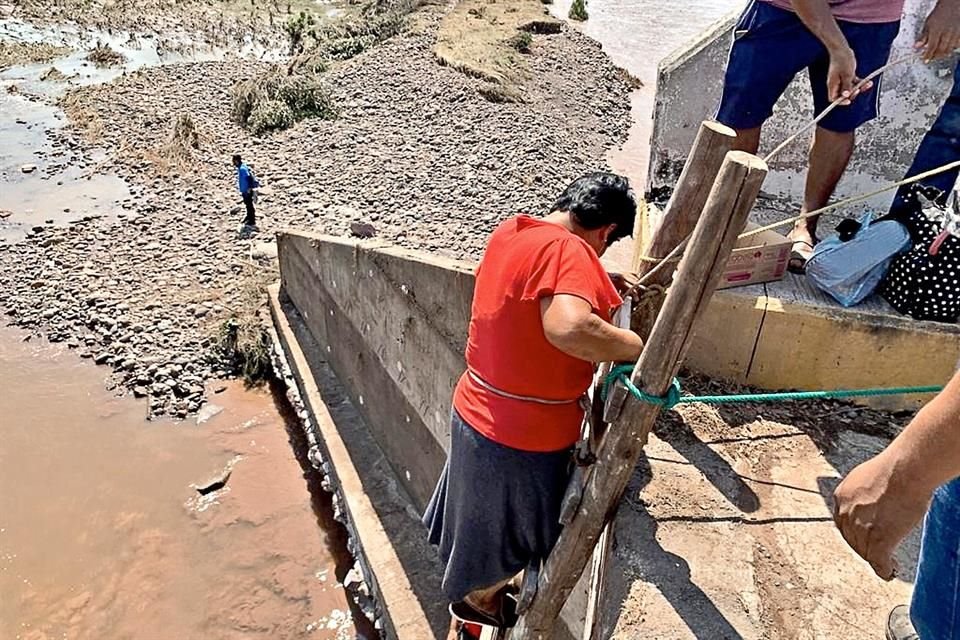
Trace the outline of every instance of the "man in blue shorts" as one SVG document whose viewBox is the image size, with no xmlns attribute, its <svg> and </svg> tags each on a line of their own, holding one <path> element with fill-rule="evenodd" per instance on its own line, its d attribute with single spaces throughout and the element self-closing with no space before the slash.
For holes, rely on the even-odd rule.
<svg viewBox="0 0 960 640">
<path fill-rule="evenodd" d="M 737 149 L 757 153 L 762 125 L 772 115 L 773 107 L 798 72 L 808 69 L 816 114 L 843 96 L 848 102 L 831 112 L 817 127 L 811 148 L 802 212 L 816 210 L 827 204 L 852 155 L 856 128 L 878 116 L 880 76 L 875 80 L 876 88 L 870 95 L 860 95 L 875 87 L 870 82 L 858 90 L 853 89 L 861 79 L 886 64 L 892 43 L 898 32 L 904 0 L 752 0 L 736 25 L 717 120 L 738 132 Z M 797 223 L 789 236 L 795 241 L 791 270 L 801 271 L 817 240 L 816 229 L 817 221 L 816 216 Z"/>
</svg>

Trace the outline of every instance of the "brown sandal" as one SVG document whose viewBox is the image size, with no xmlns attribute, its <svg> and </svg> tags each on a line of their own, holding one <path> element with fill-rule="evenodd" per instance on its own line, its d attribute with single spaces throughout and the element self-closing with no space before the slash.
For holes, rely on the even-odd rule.
<svg viewBox="0 0 960 640">
<path fill-rule="evenodd" d="M 788 271 L 795 274 L 802 275 L 806 274 L 806 263 L 809 258 L 808 256 L 804 256 L 801 252 L 791 248 L 791 252 L 787 267 Z M 811 251 L 815 249 L 814 244 L 806 241 L 794 241 L 791 247 L 795 247 L 798 245 L 805 245 L 811 249 Z"/>
</svg>

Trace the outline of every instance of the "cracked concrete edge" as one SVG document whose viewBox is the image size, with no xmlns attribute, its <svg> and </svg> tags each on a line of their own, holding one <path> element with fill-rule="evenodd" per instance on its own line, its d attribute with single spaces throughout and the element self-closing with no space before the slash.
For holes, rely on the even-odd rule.
<svg viewBox="0 0 960 640">
<path fill-rule="evenodd" d="M 273 324 L 269 329 L 274 347 L 272 353 L 275 369 L 286 385 L 289 398 L 296 410 L 310 446 L 310 461 L 325 477 L 324 485 L 332 491 L 349 535 L 348 548 L 359 566 L 363 582 L 359 591 L 369 593 L 376 604 L 372 617 L 378 629 L 390 640 L 422 640 L 433 637 L 429 621 L 416 596 L 380 519 L 369 498 L 364 491 L 358 470 L 354 466 L 337 428 L 326 407 L 317 384 L 280 301 L 281 284 L 268 286 L 269 306 Z"/>
</svg>

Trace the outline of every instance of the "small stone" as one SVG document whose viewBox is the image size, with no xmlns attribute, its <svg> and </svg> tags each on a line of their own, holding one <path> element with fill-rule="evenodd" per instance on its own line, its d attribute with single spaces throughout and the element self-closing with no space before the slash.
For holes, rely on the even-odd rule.
<svg viewBox="0 0 960 640">
<path fill-rule="evenodd" d="M 350 223 L 350 230 L 352 235 L 359 238 L 364 239 L 372 238 L 377 234 L 376 229 L 372 224 L 357 222 Z"/>
<path fill-rule="evenodd" d="M 199 411 L 196 418 L 196 424 L 201 425 L 207 422 L 224 410 L 221 406 L 211 403 L 207 403 L 202 406 Z"/>
</svg>

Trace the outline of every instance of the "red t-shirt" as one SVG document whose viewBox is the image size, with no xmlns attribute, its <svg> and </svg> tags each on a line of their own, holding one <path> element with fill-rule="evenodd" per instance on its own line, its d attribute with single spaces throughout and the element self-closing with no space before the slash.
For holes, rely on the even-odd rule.
<svg viewBox="0 0 960 640">
<path fill-rule="evenodd" d="M 547 341 L 542 327 L 540 299 L 557 294 L 573 294 L 589 302 L 597 315 L 608 321 L 621 299 L 593 249 L 583 240 L 559 225 L 520 215 L 503 222 L 493 233 L 477 272 L 466 353 L 467 368 L 497 390 L 528 397 L 553 400 L 571 400 L 563 404 L 547 404 L 503 397 L 487 389 L 466 372 L 457 383 L 453 403 L 456 410 L 469 425 L 491 440 L 516 449 L 545 452 L 566 449 L 578 440 L 583 413 L 577 400 L 592 383 L 594 364 L 563 353 Z"/>
</svg>

